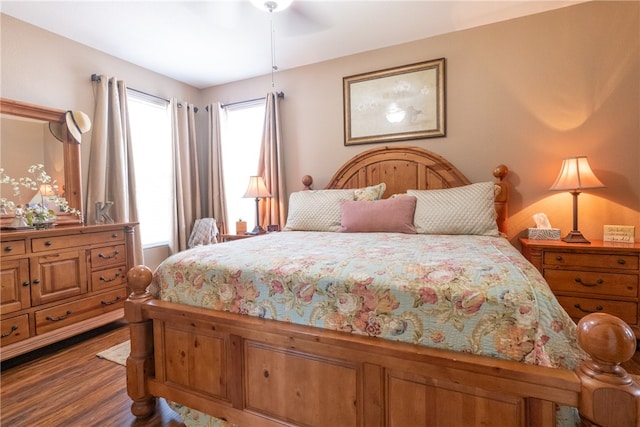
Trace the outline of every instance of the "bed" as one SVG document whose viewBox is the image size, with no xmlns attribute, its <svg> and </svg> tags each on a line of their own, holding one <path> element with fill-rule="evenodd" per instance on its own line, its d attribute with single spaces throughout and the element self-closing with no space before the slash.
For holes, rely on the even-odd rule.
<svg viewBox="0 0 640 427">
<path fill-rule="evenodd" d="M 636 345 L 634 333 L 623 321 L 603 313 L 586 316 L 577 327 L 559 305 L 539 273 L 505 239 L 509 190 L 505 178 L 509 170 L 501 164 L 493 172 L 495 182 L 472 183 L 446 159 L 419 147 L 397 146 L 372 149 L 355 156 L 336 172 L 325 190 L 311 190 L 312 177 L 302 178 L 306 190 L 292 193 L 285 231 L 226 243 L 199 247 L 173 255 L 154 272 L 141 265 L 128 272 L 132 293 L 124 308 L 131 332 L 131 352 L 127 362 L 127 386 L 133 414 L 142 419 L 154 412 L 156 397 L 166 398 L 189 426 L 571 426 L 637 426 L 640 419 L 640 387 L 619 365 L 633 357 Z"/>
</svg>

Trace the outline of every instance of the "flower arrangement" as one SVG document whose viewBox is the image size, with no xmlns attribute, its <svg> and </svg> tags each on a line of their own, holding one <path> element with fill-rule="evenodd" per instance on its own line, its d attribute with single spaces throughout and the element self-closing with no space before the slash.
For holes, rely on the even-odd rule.
<svg viewBox="0 0 640 427">
<path fill-rule="evenodd" d="M 74 208 L 71 208 L 65 198 L 58 195 L 58 187 L 57 182 L 50 177 L 45 170 L 43 164 L 36 164 L 30 166 L 27 170 L 29 175 L 16 179 L 8 176 L 3 168 L 0 168 L 0 184 L 8 184 L 12 187 L 14 196 L 19 196 L 21 193 L 21 187 L 37 192 L 40 197 L 40 203 L 29 204 L 25 206 L 17 205 L 12 201 L 4 197 L 0 197 L 0 212 L 5 213 L 12 211 L 16 214 L 16 219 L 23 217 L 29 227 L 40 228 L 54 222 L 56 217 L 56 212 L 48 207 L 52 203 L 57 206 L 60 212 L 75 214 L 80 217 L 82 213 Z"/>
</svg>

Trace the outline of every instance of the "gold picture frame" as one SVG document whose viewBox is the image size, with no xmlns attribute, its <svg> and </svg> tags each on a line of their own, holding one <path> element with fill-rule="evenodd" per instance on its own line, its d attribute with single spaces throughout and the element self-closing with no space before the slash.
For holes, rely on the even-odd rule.
<svg viewBox="0 0 640 427">
<path fill-rule="evenodd" d="M 344 145 L 368 144 L 438 137 L 445 137 L 445 58 L 440 58 L 419 63 L 346 77 L 343 78 L 344 122 Z"/>
</svg>

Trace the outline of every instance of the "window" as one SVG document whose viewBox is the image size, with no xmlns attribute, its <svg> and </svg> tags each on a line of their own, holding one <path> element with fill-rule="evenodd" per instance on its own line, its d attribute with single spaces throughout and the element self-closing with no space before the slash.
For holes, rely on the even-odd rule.
<svg viewBox="0 0 640 427">
<path fill-rule="evenodd" d="M 265 107 L 265 102 L 261 100 L 255 102 L 239 104 L 225 107 L 222 113 L 221 132 L 222 159 L 224 167 L 224 177 L 229 233 L 235 233 L 235 222 L 241 219 L 247 222 L 247 229 L 252 230 L 256 220 L 255 215 L 255 199 L 243 198 L 249 183 L 250 176 L 256 175 L 257 171 L 264 123 Z"/>
<path fill-rule="evenodd" d="M 146 248 L 169 243 L 172 239 L 174 200 L 173 170 L 170 111 L 168 102 L 133 91 L 127 90 L 136 186 L 136 193 L 142 245 Z"/>
</svg>

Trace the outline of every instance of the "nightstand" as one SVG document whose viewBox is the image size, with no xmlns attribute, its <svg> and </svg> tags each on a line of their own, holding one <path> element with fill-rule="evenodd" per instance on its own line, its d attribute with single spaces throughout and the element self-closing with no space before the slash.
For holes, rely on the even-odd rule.
<svg viewBox="0 0 640 427">
<path fill-rule="evenodd" d="M 563 307 L 576 322 L 585 315 L 595 312 L 605 312 L 619 317 L 630 325 L 637 337 L 640 337 L 639 289 L 640 273 L 640 243 L 628 244 L 594 241 L 590 244 L 574 244 L 552 240 L 533 240 L 520 238 L 523 254 L 542 274 Z"/>
<path fill-rule="evenodd" d="M 220 239 L 220 243 L 225 242 L 236 240 L 237 240 L 254 237 L 258 236 L 260 235 L 242 234 L 221 234 L 219 235 Z"/>
</svg>

